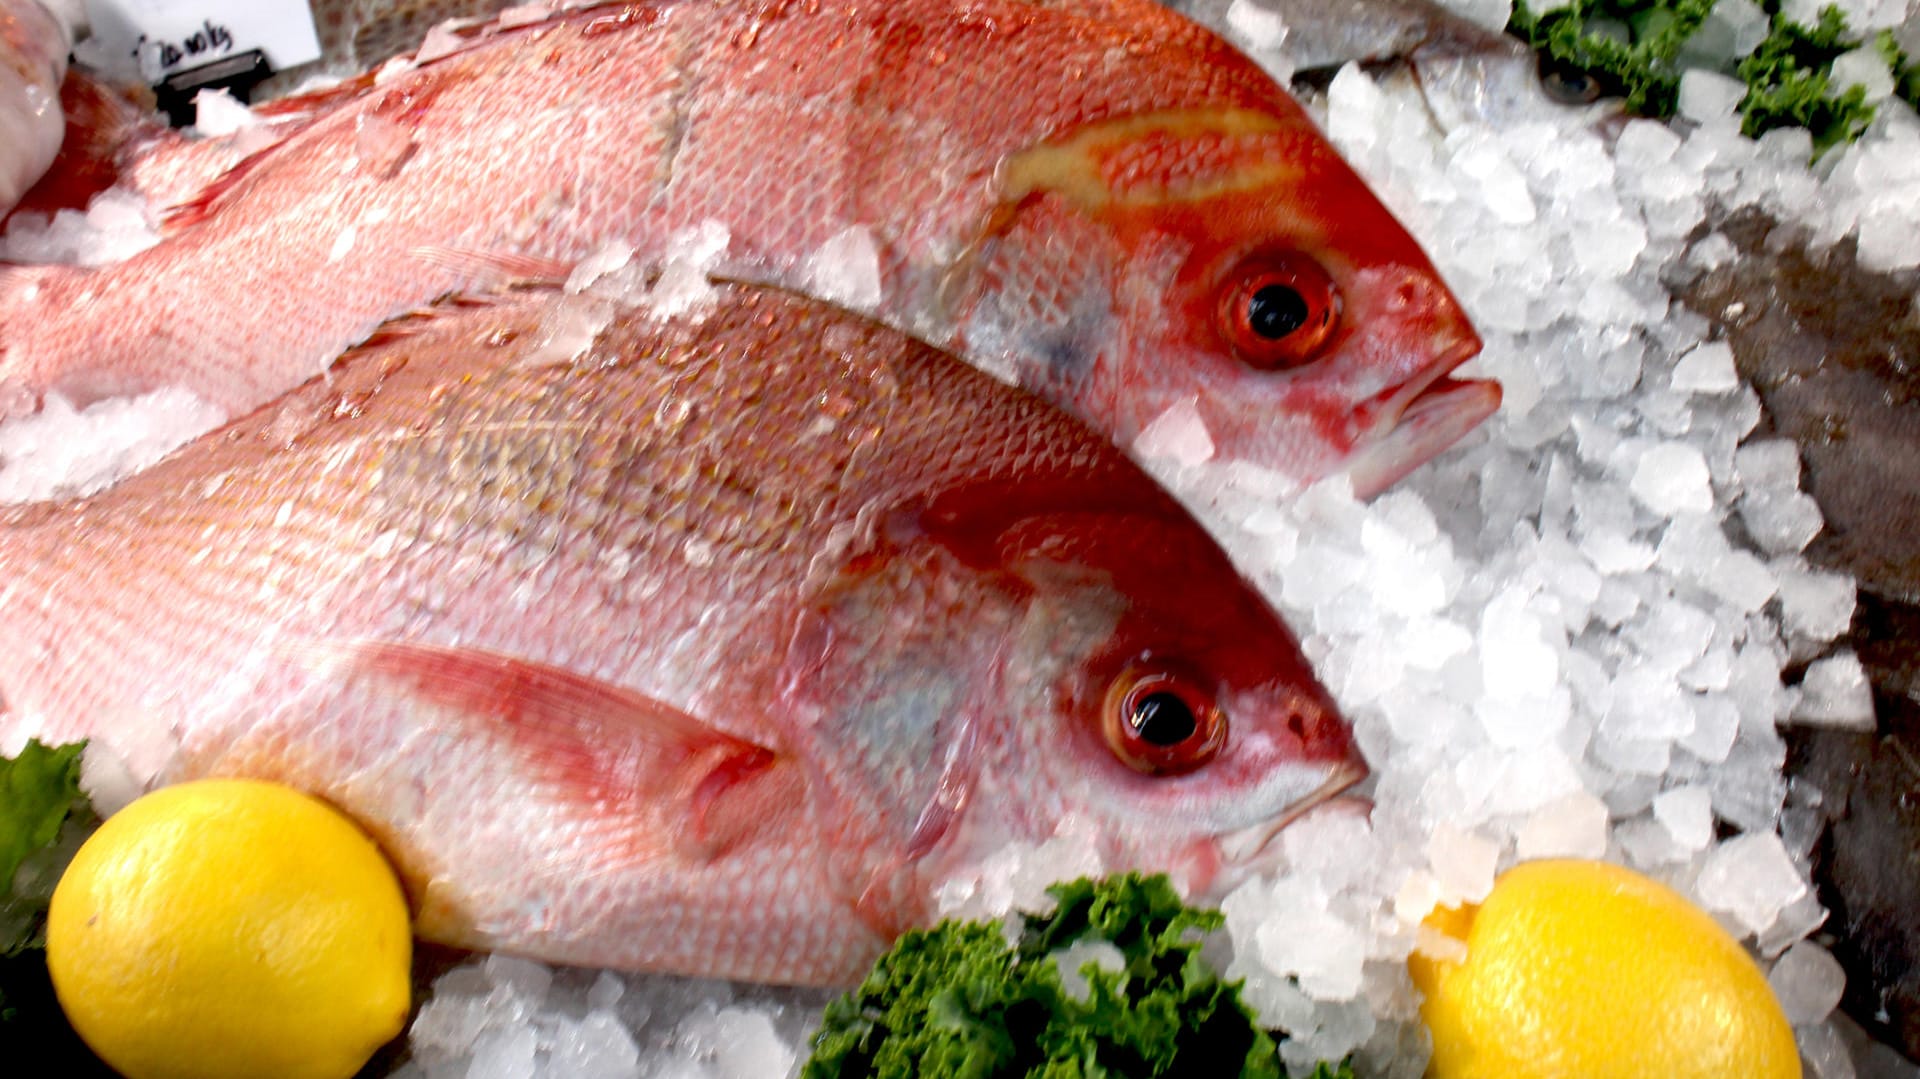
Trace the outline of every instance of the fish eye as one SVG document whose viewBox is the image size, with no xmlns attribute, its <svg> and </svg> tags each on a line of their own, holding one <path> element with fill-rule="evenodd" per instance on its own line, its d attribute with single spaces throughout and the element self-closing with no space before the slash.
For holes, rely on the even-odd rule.
<svg viewBox="0 0 1920 1079">
<path fill-rule="evenodd" d="M 1580 68 L 1543 57 L 1540 63 L 1539 78 L 1543 89 L 1551 99 L 1562 104 L 1575 105 L 1592 103 L 1602 96 L 1604 89 L 1600 78 Z"/>
<path fill-rule="evenodd" d="M 1316 262 L 1298 253 L 1259 256 L 1238 266 L 1221 295 L 1220 322 L 1223 335 L 1242 361 L 1253 367 L 1267 370 L 1296 367 L 1315 359 L 1332 335 L 1339 316 L 1339 297 L 1329 276 Z"/>
<path fill-rule="evenodd" d="M 1226 717 L 1198 680 L 1175 668 L 1156 664 L 1137 664 L 1121 674 L 1109 688 L 1105 704 L 1104 733 L 1114 755 L 1131 769 L 1150 775 L 1177 775 L 1193 771 L 1214 758 L 1225 743 L 1227 728 Z"/>
</svg>

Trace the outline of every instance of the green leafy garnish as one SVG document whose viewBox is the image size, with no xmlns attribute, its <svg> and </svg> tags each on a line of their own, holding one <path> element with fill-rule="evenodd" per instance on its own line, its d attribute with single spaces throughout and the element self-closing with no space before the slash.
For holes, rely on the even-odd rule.
<svg viewBox="0 0 1920 1079">
<path fill-rule="evenodd" d="M 1804 127 L 1812 134 L 1815 156 L 1862 135 L 1876 112 L 1860 86 L 1836 87 L 1832 79 L 1833 60 L 1868 44 L 1886 59 L 1897 97 L 1920 110 L 1920 66 L 1903 53 L 1888 31 L 1866 40 L 1851 30 L 1838 7 L 1823 7 L 1816 25 L 1808 28 L 1783 16 L 1780 0 L 1761 0 L 1760 9 L 1768 18 L 1768 35 L 1746 56 L 1729 58 L 1714 72 L 1739 79 L 1747 89 L 1738 107 L 1744 133 L 1752 138 L 1781 127 Z M 1575 0 L 1550 11 L 1536 12 L 1523 0 L 1517 0 L 1507 29 L 1541 51 L 1551 64 L 1582 71 L 1625 98 L 1628 109 L 1663 119 L 1676 112 L 1680 77 L 1701 59 L 1684 48 L 1713 10 L 1716 0 Z"/>
<path fill-rule="evenodd" d="M 1681 68 L 1676 61 L 1684 44 L 1711 13 L 1715 0 L 1572 0 L 1565 6 L 1538 14 L 1523 0 L 1516 0 L 1508 29 L 1546 54 L 1554 63 L 1586 72 L 1626 98 L 1628 108 L 1649 116 L 1671 116 L 1675 109 Z"/>
<path fill-rule="evenodd" d="M 52 748 L 31 740 L 16 758 L 0 761 L 0 886 L 0 955 L 13 955 L 38 944 L 39 920 L 35 915 L 45 908 L 32 909 L 40 897 L 14 895 L 14 882 L 21 866 L 32 854 L 52 848 L 64 824 L 74 812 L 90 812 L 88 803 L 79 786 L 81 743 Z"/>
<path fill-rule="evenodd" d="M 1084 879 L 1048 890 L 1058 904 L 1049 916 L 1027 916 L 1011 944 L 1000 924 L 949 921 L 931 930 L 908 932 L 877 963 L 861 987 L 829 1004 L 802 1079 L 949 1077 L 956 1079 L 1082 1079 L 1187 1075 L 1277 1079 L 1285 1074 L 1275 1043 L 1238 999 L 1238 983 L 1223 982 L 1199 956 L 1204 935 L 1224 924 L 1218 911 L 1185 908 L 1165 877 L 1129 875 L 1096 882 Z M 1113 970 L 1090 955 L 1065 977 L 1056 958 L 1074 945 L 1103 941 Z M 1352 1078 L 1343 1065 L 1319 1072 L 1328 1079 Z"/>
<path fill-rule="evenodd" d="M 1776 128 L 1796 126 L 1808 129 L 1813 134 L 1816 156 L 1833 145 L 1858 139 L 1874 116 L 1874 107 L 1865 102 L 1865 88 L 1855 85 L 1835 97 L 1830 77 L 1833 60 L 1859 47 L 1860 41 L 1849 34 L 1843 15 L 1835 6 L 1822 8 L 1818 25 L 1810 29 L 1768 10 L 1773 19 L 1769 36 L 1736 67 L 1736 74 L 1749 88 L 1739 107 L 1743 132 L 1752 138 Z"/>
<path fill-rule="evenodd" d="M 16 758 L 0 760 L 0 1023 L 42 1019 L 39 1001 L 51 999 L 42 954 L 46 908 L 59 867 L 50 863 L 62 857 L 59 841 L 70 820 L 87 827 L 98 822 L 79 786 L 81 743 L 53 748 L 31 740 Z M 44 862 L 29 882 L 22 879 L 21 866 L 35 860 Z"/>
</svg>

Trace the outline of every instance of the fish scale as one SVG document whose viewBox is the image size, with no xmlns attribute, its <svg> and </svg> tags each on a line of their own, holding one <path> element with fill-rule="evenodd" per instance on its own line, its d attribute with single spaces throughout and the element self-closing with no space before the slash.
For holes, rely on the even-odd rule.
<svg viewBox="0 0 1920 1079">
<path fill-rule="evenodd" d="M 1308 482 L 1357 461 L 1360 487 L 1377 488 L 1437 452 L 1492 411 L 1498 387 L 1446 378 L 1480 343 L 1429 262 L 1278 85 L 1216 36 L 1146 0 L 1038 6 L 1013 0 L 824 0 L 809 2 L 655 0 L 565 11 L 531 25 L 479 28 L 454 52 L 269 107 L 277 140 L 174 209 L 163 242 L 109 268 L 30 267 L 0 272 L 0 416 L 28 411 L 55 391 L 77 403 L 179 383 L 236 414 L 260 405 L 318 372 L 384 321 L 453 291 L 553 275 L 611 244 L 633 248 L 642 265 L 670 260 L 684 231 L 716 221 L 730 240 L 717 268 L 729 276 L 850 298 L 814 255 L 838 237 L 869 241 L 883 291 L 866 312 L 1036 389 L 1125 446 L 1167 409 L 1196 397 L 1222 451 Z M 1309 361 L 1278 371 L 1248 359 L 1229 303 L 1260 257 L 1281 250 L 1313 259 L 1335 283 L 1339 332 Z M 168 141 L 128 172 L 163 191 L 227 158 L 225 141 L 197 153 Z M 1072 332 L 1020 320 L 1035 308 L 1074 312 Z"/>
<path fill-rule="evenodd" d="M 1042 842 L 1064 817 L 1094 826 L 1114 866 L 1172 869 L 1195 891 L 1219 882 L 1218 843 L 1271 830 L 1365 774 L 1347 728 L 1279 619 L 1181 507 L 1093 431 L 1048 405 L 883 326 L 784 292 L 725 285 L 695 311 L 671 320 L 628 294 L 537 290 L 448 304 L 390 327 L 323 378 L 94 497 L 9 511 L 0 528 L 0 741 L 88 738 L 159 782 L 238 774 L 289 783 L 327 798 L 365 824 L 400 868 L 426 939 L 550 960 L 825 985 L 855 980 L 894 933 L 933 918 L 936 882 L 1013 841 Z M 1113 690 L 1140 664 L 1172 665 L 1228 719 L 1226 748 L 1183 774 L 1146 775 L 1115 755 Z M 575 355 L 553 356 L 550 335 L 585 318 L 593 331 Z"/>
</svg>

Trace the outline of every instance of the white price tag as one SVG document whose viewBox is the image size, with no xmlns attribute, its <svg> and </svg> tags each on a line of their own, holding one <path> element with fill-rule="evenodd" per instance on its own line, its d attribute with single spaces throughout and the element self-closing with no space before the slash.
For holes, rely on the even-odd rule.
<svg viewBox="0 0 1920 1079">
<path fill-rule="evenodd" d="M 273 70 L 282 70 L 320 58 L 321 53 L 312 14 L 305 0 L 84 0 L 94 37 L 81 51 L 84 58 L 108 74 L 157 84 L 172 74 L 259 49 Z"/>
</svg>

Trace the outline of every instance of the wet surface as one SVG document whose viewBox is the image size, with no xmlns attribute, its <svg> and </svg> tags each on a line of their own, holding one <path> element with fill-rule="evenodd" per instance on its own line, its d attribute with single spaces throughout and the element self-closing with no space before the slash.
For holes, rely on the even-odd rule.
<svg viewBox="0 0 1920 1079">
<path fill-rule="evenodd" d="M 1716 321 L 1731 344 L 1741 372 L 1760 392 L 1766 415 L 1754 437 L 1789 436 L 1800 445 L 1804 488 L 1820 505 L 1827 526 L 1805 552 L 1811 563 L 1855 574 L 1861 591 L 1852 629 L 1838 644 L 1856 650 L 1873 685 L 1879 728 L 1871 733 L 1789 727 L 1788 777 L 1818 789 L 1829 826 L 1815 850 L 1815 882 L 1831 915 L 1822 935 L 1849 974 L 1844 1010 L 1876 1036 L 1920 1058 L 1920 271 L 1880 275 L 1855 265 L 1851 241 L 1809 257 L 1803 236 L 1748 210 L 1717 224 L 1739 255 L 1676 290 L 1690 307 Z"/>
</svg>

